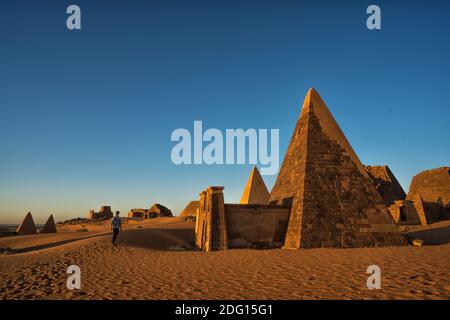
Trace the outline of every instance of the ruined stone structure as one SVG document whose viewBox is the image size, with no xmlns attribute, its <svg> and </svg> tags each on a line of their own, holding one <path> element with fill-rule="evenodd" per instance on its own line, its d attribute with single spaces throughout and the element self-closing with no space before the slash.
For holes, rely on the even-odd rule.
<svg viewBox="0 0 450 320">
<path fill-rule="evenodd" d="M 57 230 L 56 225 L 53 216 L 54 215 L 50 215 L 44 226 L 41 230 L 40 232 L 41 234 L 50 233 L 57 233 Z"/>
<path fill-rule="evenodd" d="M 248 179 L 247 183 L 240 201 L 241 204 L 268 204 L 269 200 L 269 193 L 265 184 L 256 166 L 254 166 Z"/>
<path fill-rule="evenodd" d="M 388 208 L 395 222 L 399 225 L 427 225 L 427 221 L 422 201 L 419 196 L 419 198 L 413 201 L 409 200 L 397 200 L 392 203 Z"/>
<path fill-rule="evenodd" d="M 149 219 L 159 217 L 163 217 L 167 216 L 171 217 L 173 216 L 171 210 L 161 204 L 155 203 L 148 209 L 133 209 L 128 213 L 128 217 L 133 218 Z"/>
<path fill-rule="evenodd" d="M 38 232 L 37 231 L 31 212 L 28 212 L 24 219 L 17 229 L 16 231 L 18 235 L 28 235 L 35 234 Z"/>
<path fill-rule="evenodd" d="M 149 209 L 135 208 L 133 210 L 132 208 L 130 212 L 128 212 L 128 216 L 129 218 L 133 218 L 148 219 L 149 217 Z"/>
<path fill-rule="evenodd" d="M 179 215 L 179 217 L 185 218 L 185 219 L 193 221 L 195 220 L 197 213 L 198 208 L 199 210 L 199 201 L 197 200 L 193 200 L 195 201 L 190 201 Z"/>
<path fill-rule="evenodd" d="M 422 202 L 423 209 L 428 223 L 448 219 L 450 219 L 450 167 L 442 167 L 439 168 L 428 170 L 422 172 L 413 177 L 408 194 L 406 199 L 415 202 Z"/>
<path fill-rule="evenodd" d="M 95 210 L 90 210 L 88 214 L 88 218 L 92 220 L 100 220 L 109 219 L 113 217 L 113 214 L 110 206 L 101 206 L 100 211 L 98 212 L 93 211 Z"/>
<path fill-rule="evenodd" d="M 408 196 L 407 197 L 397 180 L 391 171 L 387 166 L 365 166 L 366 169 L 373 183 L 382 197 L 395 221 L 399 225 L 426 225 L 430 223 L 450 218 L 449 214 L 450 208 L 450 181 L 449 168 L 445 167 L 429 170 L 420 173 L 413 178 Z"/>
<path fill-rule="evenodd" d="M 150 214 L 154 214 L 155 217 L 172 217 L 173 215 L 171 210 L 161 204 L 155 203 L 150 207 L 149 212 Z"/>
<path fill-rule="evenodd" d="M 229 248 L 270 247 L 281 247 L 283 243 L 289 218 L 290 206 L 276 206 L 253 204 L 224 204 L 223 187 L 219 186 L 213 186 L 200 193 L 200 199 L 196 222 L 196 246 L 205 251 L 220 250 L 225 250 Z"/>
<path fill-rule="evenodd" d="M 365 166 L 365 170 L 366 169 L 371 179 L 377 190 L 383 199 L 384 203 L 388 206 L 392 205 L 395 201 L 400 200 L 405 200 L 406 194 L 389 167 L 386 165 L 384 166 Z"/>
<path fill-rule="evenodd" d="M 399 231 L 381 197 L 372 183 L 368 174 L 333 117 L 319 95 L 314 89 L 310 89 L 305 98 L 301 112 L 275 184 L 270 195 L 270 204 L 292 205 L 284 247 L 289 248 L 345 247 L 364 247 L 406 245 L 406 240 Z"/>
<path fill-rule="evenodd" d="M 411 199 L 415 196 L 419 196 L 426 202 L 435 202 L 440 203 L 445 205 L 450 203 L 450 167 L 442 167 L 440 168 L 432 169 L 424 171 L 414 176 L 412 180 L 408 194 L 407 199 Z"/>
<path fill-rule="evenodd" d="M 389 167 L 385 165 L 386 166 L 365 166 L 366 169 L 373 184 L 382 198 L 397 225 L 426 225 L 427 221 L 425 215 L 422 202 L 420 197 L 414 200 L 406 200 L 406 194 Z"/>
</svg>

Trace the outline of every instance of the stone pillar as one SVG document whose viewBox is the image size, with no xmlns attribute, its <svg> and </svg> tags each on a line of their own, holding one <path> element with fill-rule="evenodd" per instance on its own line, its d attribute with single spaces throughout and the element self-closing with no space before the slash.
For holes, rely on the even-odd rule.
<svg viewBox="0 0 450 320">
<path fill-rule="evenodd" d="M 205 250 L 205 244 L 206 238 L 210 238 L 206 236 L 207 215 L 206 208 L 206 191 L 202 191 L 199 195 L 199 207 L 196 219 L 196 232 L 195 242 L 196 246 L 202 250 Z"/>
<path fill-rule="evenodd" d="M 205 251 L 218 250 L 226 250 L 228 246 L 227 234 L 225 218 L 225 210 L 223 192 L 224 187 L 218 186 L 210 186 L 200 194 L 199 208 L 197 220 L 196 233 L 196 246 Z"/>
<path fill-rule="evenodd" d="M 195 233 L 196 235 L 198 231 L 199 219 L 199 210 L 197 207 L 195 217 L 196 217 L 195 224 Z"/>
</svg>

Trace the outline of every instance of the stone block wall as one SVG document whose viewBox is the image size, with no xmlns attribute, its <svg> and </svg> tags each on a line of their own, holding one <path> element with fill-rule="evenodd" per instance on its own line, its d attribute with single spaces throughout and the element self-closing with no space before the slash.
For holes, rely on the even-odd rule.
<svg viewBox="0 0 450 320">
<path fill-rule="evenodd" d="M 251 205 L 233 204 L 225 204 L 225 215 L 227 228 L 228 242 L 229 248 L 266 247 L 280 247 L 283 245 L 290 213 L 290 206 Z"/>
</svg>

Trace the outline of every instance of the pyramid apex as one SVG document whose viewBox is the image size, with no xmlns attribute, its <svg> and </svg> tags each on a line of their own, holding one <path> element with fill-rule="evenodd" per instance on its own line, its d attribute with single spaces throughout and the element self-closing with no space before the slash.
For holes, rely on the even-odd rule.
<svg viewBox="0 0 450 320">
<path fill-rule="evenodd" d="M 312 87 L 308 89 L 307 94 L 308 95 L 314 94 L 319 95 L 318 91 L 313 87 Z"/>
<path fill-rule="evenodd" d="M 319 94 L 315 88 L 311 87 L 310 87 L 306 93 L 301 110 L 303 111 L 301 112 L 308 112 L 312 111 L 311 107 L 324 104 Z"/>
<path fill-rule="evenodd" d="M 318 92 L 312 86 L 307 92 L 302 105 L 300 117 L 305 116 L 309 113 L 313 114 L 318 118 L 322 131 L 331 139 L 337 142 L 345 149 L 346 149 L 350 156 L 357 165 L 360 171 L 364 176 L 368 177 L 367 173 L 359 159 L 348 141 L 336 121 L 323 100 Z"/>
</svg>

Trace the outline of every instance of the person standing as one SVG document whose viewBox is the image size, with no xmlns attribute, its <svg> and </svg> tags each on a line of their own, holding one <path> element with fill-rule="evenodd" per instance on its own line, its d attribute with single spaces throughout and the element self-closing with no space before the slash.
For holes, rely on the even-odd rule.
<svg viewBox="0 0 450 320">
<path fill-rule="evenodd" d="M 119 233 L 122 229 L 122 225 L 120 215 L 119 217 L 120 212 L 118 211 L 116 211 L 116 216 L 113 217 L 111 221 L 111 228 L 113 232 L 112 243 L 114 245 L 116 245 L 116 240 Z"/>
</svg>

